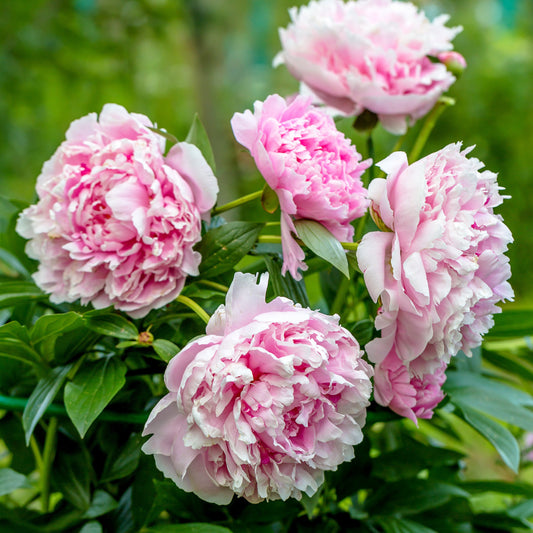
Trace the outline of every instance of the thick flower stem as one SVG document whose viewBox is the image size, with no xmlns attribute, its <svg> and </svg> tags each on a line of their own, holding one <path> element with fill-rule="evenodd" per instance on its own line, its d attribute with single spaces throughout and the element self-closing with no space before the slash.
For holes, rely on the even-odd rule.
<svg viewBox="0 0 533 533">
<path fill-rule="evenodd" d="M 210 321 L 210 317 L 196 302 L 184 295 L 179 295 L 176 299 L 176 301 L 183 304 L 196 313 L 196 315 L 202 319 L 206 324 Z"/>
<path fill-rule="evenodd" d="M 257 240 L 258 243 L 281 244 L 282 241 L 281 236 L 275 235 L 260 235 Z M 350 250 L 353 251 L 357 250 L 358 244 L 360 243 L 354 242 L 340 242 L 341 246 L 346 250 Z M 297 239 L 297 242 L 301 245 L 306 245 L 301 240 Z"/>
<path fill-rule="evenodd" d="M 409 164 L 416 161 L 420 155 L 439 117 L 446 108 L 455 104 L 455 100 L 449 97 L 441 97 L 427 116 L 410 153 L 408 157 Z"/>
<path fill-rule="evenodd" d="M 260 190 L 241 197 L 235 200 L 225 204 L 221 206 L 216 207 L 211 211 L 212 215 L 216 215 L 232 209 L 244 204 L 252 201 L 261 197 L 263 193 L 263 189 Z"/>
<path fill-rule="evenodd" d="M 49 512 L 50 497 L 50 479 L 52 464 L 55 456 L 58 421 L 57 417 L 52 417 L 47 428 L 45 442 L 42 459 L 41 480 L 41 505 L 43 514 Z"/>
</svg>

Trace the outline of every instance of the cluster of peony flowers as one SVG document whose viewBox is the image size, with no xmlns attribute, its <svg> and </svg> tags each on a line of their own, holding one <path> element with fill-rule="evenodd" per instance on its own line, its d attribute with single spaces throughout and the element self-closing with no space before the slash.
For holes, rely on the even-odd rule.
<svg viewBox="0 0 533 533">
<path fill-rule="evenodd" d="M 164 377 L 169 393 L 156 404 L 144 429 L 144 453 L 153 454 L 157 467 L 180 487 L 210 502 L 228 504 L 235 494 L 252 502 L 314 495 L 328 472 L 354 457 L 353 446 L 361 442 L 374 377 L 375 401 L 410 419 L 429 418 L 443 397 L 442 387 L 449 360 L 461 350 L 469 354 L 493 323 L 492 315 L 501 311 L 495 304 L 513 298 L 506 250 L 513 236 L 494 210 L 502 201 L 496 176 L 455 143 L 410 165 L 404 152 L 394 153 L 378 164 L 388 177 L 375 179 L 366 190 L 360 177 L 369 166 L 326 111 L 313 105 L 311 96 L 298 95 L 287 100 L 275 94 L 230 120 L 236 140 L 249 150 L 262 176 L 280 199 L 283 271 L 299 281 L 307 267 L 297 232 L 298 220 L 315 220 L 340 241 L 353 241 L 353 221 L 369 210 L 380 231 L 367 232 L 358 247 L 357 258 L 370 297 L 380 305 L 375 325 L 380 335 L 364 347 L 375 369 L 365 362 L 358 342 L 339 322 L 340 318 L 302 307 L 282 296 L 265 303 L 268 276 L 236 273 L 224 304 L 211 316 L 205 335 L 191 341 L 170 361 Z M 197 146 L 183 142 L 172 146 L 165 156 L 165 140 L 148 118 L 108 103 L 98 118 L 94 113 L 72 122 L 64 141 L 43 168 L 37 183 L 38 202 L 21 212 L 16 231 L 28 240 L 26 253 L 40 263 L 33 279 L 56 303 L 77 301 L 99 308 L 111 306 L 137 319 L 177 298 L 188 276 L 197 275 L 201 257 L 192 247 L 201 240 L 201 225 L 216 202 L 219 184 Z M 281 34 L 283 50 L 278 59 L 324 103 L 350 115 L 370 110 L 390 132 L 400 133 L 429 110 L 453 82 L 452 67 L 465 67 L 463 56 L 451 50 L 451 41 L 461 28 L 446 28 L 446 15 L 431 22 L 410 3 L 391 0 L 318 0 L 291 12 L 292 22 Z"/>
<path fill-rule="evenodd" d="M 49 161 L 45 163 L 37 182 L 38 203 L 24 210 L 17 223 L 17 232 L 29 240 L 26 251 L 29 256 L 39 261 L 39 270 L 33 277 L 37 285 L 51 295 L 51 301 L 58 303 L 81 300 L 82 305 L 91 302 L 96 309 L 112 305 L 134 317 L 141 317 L 173 300 L 182 291 L 187 275 L 197 275 L 201 257 L 192 247 L 201 239 L 201 219 L 207 217 L 216 200 L 219 184 L 197 146 L 186 143 L 177 144 L 164 156 L 165 138 L 150 129 L 154 126 L 146 116 L 129 113 L 120 105 L 106 104 L 98 118 L 92 113 L 72 123 L 63 142 Z"/>
<path fill-rule="evenodd" d="M 255 101 L 254 112 L 236 113 L 230 121 L 237 141 L 249 150 L 259 170 L 268 184 L 277 194 L 280 202 L 283 257 L 283 274 L 287 271 L 296 279 L 302 279 L 298 269 L 306 271 L 307 267 L 304 262 L 305 254 L 291 234 L 298 235 L 293 219 L 309 219 L 320 223 L 340 241 L 351 241 L 355 231 L 350 223 L 364 214 L 369 204 L 366 191 L 361 180 L 361 175 L 371 165 L 371 160 L 361 161 L 362 157 L 346 137 L 338 131 L 331 117 L 312 105 L 310 97 L 298 96 L 289 103 L 278 95 L 271 95 L 263 102 Z"/>
<path fill-rule="evenodd" d="M 300 498 L 303 491 L 311 497 L 323 481 L 324 471 L 335 470 L 340 463 L 354 458 L 353 446 L 361 441 L 371 389 L 372 368 L 363 360 L 359 344 L 349 332 L 338 324 L 338 319 L 300 306 L 281 296 L 265 304 L 268 275 L 264 274 L 257 285 L 254 275 L 237 273 L 223 305 L 212 316 L 204 336 L 193 341 L 171 360 L 165 374 L 165 383 L 170 392 L 154 407 L 143 433 L 153 435 L 142 448 L 145 453 L 154 454 L 157 467 L 181 488 L 213 503 L 227 504 L 235 493 L 253 503 L 265 500 Z"/>
<path fill-rule="evenodd" d="M 372 214 L 383 231 L 366 233 L 357 251 L 357 258 L 368 290 L 374 301 L 381 300 L 381 309 L 376 321 L 376 328 L 381 331 L 381 337 L 371 341 L 365 348 L 371 361 L 375 363 L 375 397 L 378 402 L 411 419 L 431 417 L 433 408 L 442 399 L 441 386 L 445 379 L 444 371 L 451 357 L 463 350 L 466 354 L 481 343 L 482 336 L 493 324 L 492 315 L 501 311 L 495 304 L 514 297 L 508 281 L 510 274 L 509 260 L 504 254 L 513 237 L 499 215 L 494 214 L 494 208 L 502 202 L 496 174 L 487 170 L 480 172 L 483 164 L 475 158 L 466 158 L 471 149 L 461 151 L 461 144 L 452 144 L 410 165 L 404 152 L 395 152 L 379 164 L 388 178 L 373 180 L 369 188 Z"/>
<path fill-rule="evenodd" d="M 458 54 L 450 56 L 452 39 L 461 31 L 461 27 L 451 28 L 444 26 L 449 16 L 443 15 L 431 21 L 411 3 L 392 0 L 313 0 L 308 5 L 290 9 L 292 21 L 288 27 L 280 30 L 282 49 L 274 64 L 284 63 L 292 75 L 314 93 L 319 100 L 346 115 L 358 115 L 365 109 L 377 114 L 385 129 L 399 135 L 405 132 L 408 124 L 425 115 L 434 105 L 438 99 L 454 82 L 455 78 L 445 65 L 451 60 L 456 65 L 465 66 L 464 59 Z"/>
</svg>

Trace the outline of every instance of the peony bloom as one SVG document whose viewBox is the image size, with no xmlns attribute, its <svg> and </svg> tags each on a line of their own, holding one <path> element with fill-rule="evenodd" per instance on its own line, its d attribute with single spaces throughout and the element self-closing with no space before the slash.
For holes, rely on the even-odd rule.
<svg viewBox="0 0 533 533">
<path fill-rule="evenodd" d="M 382 335 L 365 346 L 370 360 L 376 364 L 375 393 L 378 401 L 405 416 L 417 416 L 415 407 L 425 404 L 424 413 L 428 413 L 427 398 L 439 398 L 434 388 L 442 384 L 444 367 L 460 349 L 470 355 L 470 349 L 480 344 L 484 333 L 493 325 L 492 315 L 501 311 L 495 304 L 513 298 L 513 292 L 508 282 L 510 271 L 508 259 L 504 254 L 513 237 L 499 215 L 494 215 L 494 208 L 502 203 L 496 174 L 487 170 L 480 172 L 483 165 L 478 159 L 466 157 L 471 149 L 461 151 L 461 144 L 453 144 L 410 165 L 404 153 L 395 152 L 378 165 L 389 175 L 384 179 L 376 179 L 370 184 L 371 212 L 380 227 L 390 230 L 371 232 L 364 236 L 357 252 L 358 261 L 370 294 L 375 301 L 381 299 L 382 307 L 376 319 L 376 327 Z M 409 406 L 413 413 L 405 415 L 405 407 L 397 407 L 404 396 L 414 396 L 405 390 L 406 385 L 424 393 L 424 398 Z"/>
<path fill-rule="evenodd" d="M 350 222 L 363 215 L 368 206 L 367 193 L 362 184 L 361 175 L 371 165 L 371 160 L 361 161 L 361 156 L 342 133 L 337 130 L 331 117 L 311 105 L 309 97 L 299 96 L 289 103 L 278 95 L 271 95 L 263 102 L 255 101 L 254 112 L 236 113 L 230 121 L 237 141 L 250 151 L 259 170 L 268 184 L 277 194 L 280 202 L 282 243 L 284 260 L 283 273 L 288 270 L 295 279 L 302 279 L 297 269 L 306 270 L 307 266 L 303 263 L 304 253 L 292 236 L 296 231 L 292 218 L 309 219 L 319 222 L 341 241 L 351 241 L 355 232 Z"/>
<path fill-rule="evenodd" d="M 165 374 L 165 382 L 170 392 L 156 405 L 145 426 L 144 434 L 153 434 L 143 447 L 145 453 L 154 454 L 157 467 L 181 488 L 211 502 L 225 504 L 230 502 L 234 493 L 253 503 L 268 499 L 300 498 L 302 491 L 311 496 L 323 481 L 323 473 L 354 457 L 353 446 L 361 441 L 371 389 L 371 367 L 361 359 L 362 353 L 357 342 L 350 333 L 338 324 L 338 318 L 304 308 L 281 296 L 265 304 L 268 275 L 262 275 L 258 286 L 252 274 L 237 273 L 223 305 L 212 316 L 204 336 L 193 341 L 171 360 Z"/>
<path fill-rule="evenodd" d="M 411 3 L 393 0 L 317 0 L 299 8 L 291 8 L 290 13 L 292 21 L 286 29 L 280 29 L 282 50 L 275 59 L 275 64 L 284 63 L 292 75 L 302 82 L 324 103 L 347 115 L 359 115 L 365 108 L 377 114 L 384 127 L 392 133 L 403 134 L 408 124 L 425 115 L 455 80 L 444 64 L 435 61 L 439 54 L 452 50 L 451 40 L 461 31 L 461 27 L 449 28 L 444 25 L 449 17 L 442 15 L 431 21 Z"/>
<path fill-rule="evenodd" d="M 72 123 L 63 142 L 49 161 L 45 163 L 37 182 L 38 203 L 23 211 L 17 223 L 17 232 L 29 240 L 26 249 L 29 256 L 39 261 L 39 269 L 34 275 L 35 282 L 57 303 L 81 300 L 82 304 L 92 303 L 95 308 L 102 308 L 111 305 L 135 317 L 141 317 L 173 300 L 181 291 L 187 276 L 197 274 L 201 257 L 192 247 L 200 240 L 201 218 L 207 216 L 215 202 L 218 189 L 217 180 L 197 147 L 187 143 L 178 143 L 164 156 L 165 139 L 151 130 L 152 124 L 146 116 L 130 114 L 121 106 L 107 103 L 98 118 L 92 113 Z"/>
</svg>

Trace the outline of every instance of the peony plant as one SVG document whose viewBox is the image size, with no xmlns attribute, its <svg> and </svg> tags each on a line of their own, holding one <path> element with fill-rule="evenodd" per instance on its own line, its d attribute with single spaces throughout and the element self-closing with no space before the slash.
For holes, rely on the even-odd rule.
<svg viewBox="0 0 533 533">
<path fill-rule="evenodd" d="M 514 299 L 506 250 L 514 239 L 497 210 L 505 198 L 496 176 L 457 141 L 420 158 L 440 113 L 454 101 L 445 94 L 467 62 L 450 44 L 460 28 L 448 28 L 445 15 L 429 20 L 416 6 L 397 0 L 316 0 L 291 12 L 292 23 L 280 32 L 282 50 L 277 58 L 301 83 L 301 94 L 256 99 L 252 111 L 236 112 L 227 127 L 256 166 L 262 184 L 257 192 L 216 206 L 219 185 L 207 134 L 196 118 L 185 141 L 179 142 L 145 116 L 113 103 L 72 123 L 60 145 L 37 178 L 37 201 L 28 207 L 4 199 L 2 219 L 15 244 L 0 249 L 0 407 L 0 436 L 5 466 L 0 466 L 0 524 L 2 531 L 131 532 L 333 531 L 396 532 L 486 531 L 492 527 L 529 527 L 531 485 L 521 478 L 519 440 L 529 443 L 533 425 L 533 399 L 527 387 L 529 367 L 514 356 L 504 340 L 526 334 L 530 312 L 501 310 L 499 304 Z M 372 149 L 376 127 L 385 135 L 405 133 L 419 119 L 411 150 L 401 152 L 405 135 L 382 161 L 375 161 Z M 501 481 L 473 479 L 471 468 L 480 450 L 506 472 Z M 517 505 L 487 512 L 471 496 L 491 493 L 512 494 Z M 332 114 L 353 115 L 356 134 Z M 223 214 L 251 203 L 255 209 L 242 209 L 228 222 Z M 501 341 L 483 348 L 486 337 Z"/>
</svg>

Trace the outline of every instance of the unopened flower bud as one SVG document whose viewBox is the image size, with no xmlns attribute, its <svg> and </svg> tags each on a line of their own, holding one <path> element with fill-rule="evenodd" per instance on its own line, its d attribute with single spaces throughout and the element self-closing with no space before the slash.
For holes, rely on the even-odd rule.
<svg viewBox="0 0 533 533">
<path fill-rule="evenodd" d="M 438 60 L 446 66 L 447 70 L 453 74 L 456 78 L 460 77 L 467 65 L 466 61 L 463 56 L 459 53 L 454 51 L 447 51 L 441 53 L 437 55 Z"/>
</svg>

